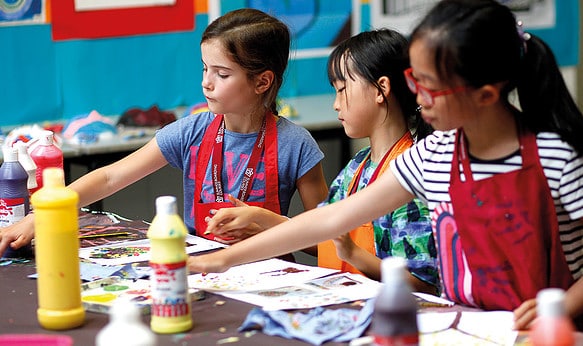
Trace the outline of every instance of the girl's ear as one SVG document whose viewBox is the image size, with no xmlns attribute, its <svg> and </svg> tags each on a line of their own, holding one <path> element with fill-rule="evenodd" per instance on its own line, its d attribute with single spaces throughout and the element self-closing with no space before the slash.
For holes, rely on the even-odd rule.
<svg viewBox="0 0 583 346">
<path fill-rule="evenodd" d="M 383 76 L 378 79 L 378 85 L 380 86 L 381 90 L 377 90 L 377 99 L 379 103 L 384 103 L 385 98 L 388 98 L 391 90 L 390 80 L 387 76 Z"/>
<path fill-rule="evenodd" d="M 487 84 L 476 90 L 475 96 L 477 104 L 485 106 L 498 102 L 500 96 L 500 92 L 502 85 L 492 84 Z"/>
<path fill-rule="evenodd" d="M 274 74 L 271 70 L 266 70 L 255 77 L 255 91 L 257 95 L 262 94 L 268 90 L 271 86 L 273 82 L 274 78 Z"/>
</svg>

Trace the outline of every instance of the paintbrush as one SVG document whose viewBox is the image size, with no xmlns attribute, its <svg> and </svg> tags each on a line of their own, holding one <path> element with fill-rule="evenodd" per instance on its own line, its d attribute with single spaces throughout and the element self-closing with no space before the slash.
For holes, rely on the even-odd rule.
<svg viewBox="0 0 583 346">
<path fill-rule="evenodd" d="M 107 233 L 99 234 L 83 235 L 79 236 L 79 239 L 87 239 L 96 238 L 109 237 L 113 237 L 128 236 L 132 234 L 128 232 L 117 232 L 115 233 Z"/>
</svg>

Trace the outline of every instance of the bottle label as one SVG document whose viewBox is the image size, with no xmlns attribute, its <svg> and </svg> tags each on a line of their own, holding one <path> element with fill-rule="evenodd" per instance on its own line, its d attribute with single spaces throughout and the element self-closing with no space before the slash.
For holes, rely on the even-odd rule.
<svg viewBox="0 0 583 346">
<path fill-rule="evenodd" d="M 4 227 L 9 226 L 22 219 L 25 215 L 25 198 L 0 198 L 0 227 Z"/>
<path fill-rule="evenodd" d="M 174 263 L 154 263 L 150 262 L 150 267 L 152 268 L 151 281 L 152 306 L 151 311 L 152 316 L 165 317 L 178 317 L 190 315 L 190 304 L 187 283 L 186 261 Z"/>
<path fill-rule="evenodd" d="M 412 335 L 398 335 L 388 336 L 374 335 L 374 345 L 381 346 L 419 346 L 419 336 L 416 334 Z"/>
</svg>

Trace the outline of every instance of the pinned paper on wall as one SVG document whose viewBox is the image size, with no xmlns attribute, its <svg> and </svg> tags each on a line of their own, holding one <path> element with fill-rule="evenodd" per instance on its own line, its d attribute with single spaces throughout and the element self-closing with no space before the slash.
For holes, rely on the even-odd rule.
<svg viewBox="0 0 583 346">
<path fill-rule="evenodd" d="M 114 9 L 126 8 L 139 7 L 160 6 L 164 6 L 175 5 L 176 0 L 75 0 L 75 11 L 99 10 Z"/>
<path fill-rule="evenodd" d="M 40 24 L 45 22 L 45 13 L 44 2 L 41 0 L 0 0 L 0 26 L 31 24 Z"/>
<path fill-rule="evenodd" d="M 84 39 L 91 39 L 162 33 L 166 32 L 191 31 L 194 27 L 194 1 L 190 0 L 61 0 L 50 2 L 53 40 Z"/>
</svg>

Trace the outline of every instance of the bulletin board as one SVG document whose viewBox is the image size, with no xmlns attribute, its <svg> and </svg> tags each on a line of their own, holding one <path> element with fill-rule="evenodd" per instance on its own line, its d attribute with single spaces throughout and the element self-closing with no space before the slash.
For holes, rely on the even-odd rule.
<svg viewBox="0 0 583 346">
<path fill-rule="evenodd" d="M 332 93 L 326 74 L 327 56 L 336 43 L 352 34 L 373 28 L 376 20 L 371 12 L 377 1 L 410 4 L 430 3 L 435 0 L 296 0 L 292 1 L 268 0 L 0 0 L 0 66 L 3 72 L 0 81 L 0 126 L 7 127 L 49 121 L 61 121 L 95 110 L 104 115 L 117 115 L 132 107 L 148 108 L 154 105 L 167 109 L 195 104 L 204 101 L 201 89 L 202 68 L 199 43 L 204 29 L 215 16 L 237 8 L 252 7 L 261 9 L 276 16 L 289 25 L 292 32 L 292 55 L 279 96 L 288 97 Z M 55 37 L 55 26 L 61 25 L 62 13 L 52 13 L 56 8 L 70 11 L 75 1 L 116 4 L 132 1 L 170 2 L 172 6 L 182 6 L 175 27 L 161 27 L 148 31 L 160 8 L 152 10 L 145 19 L 129 28 L 143 31 L 128 31 L 127 25 L 114 25 L 127 31 L 112 32 L 102 31 L 95 37 L 83 36 Z M 521 13 L 531 15 L 524 20 L 527 30 L 539 36 L 549 43 L 562 67 L 578 64 L 579 36 L 579 4 L 577 0 L 533 0 L 534 8 Z M 99 9 L 100 11 L 136 13 L 136 8 Z M 542 8 L 553 16 L 540 17 L 537 25 L 533 19 L 543 12 L 537 12 L 536 8 Z M 100 19 L 102 23 L 109 23 L 110 17 Z M 94 25 L 93 30 L 108 25 Z"/>
<path fill-rule="evenodd" d="M 502 3 L 511 8 L 517 19 L 523 22 L 524 29 L 540 37 L 549 44 L 561 66 L 573 66 L 578 63 L 579 45 L 579 1 L 575 0 L 498 0 Z M 367 18 L 372 27 L 389 27 L 408 35 L 416 24 L 434 4 L 440 0 L 410 0 L 406 1 L 394 0 L 370 0 L 367 11 L 371 16 Z"/>
<path fill-rule="evenodd" d="M 280 93 L 281 97 L 289 97 L 305 95 L 329 93 L 333 91 L 328 81 L 326 69 L 327 59 L 333 48 L 341 41 L 360 31 L 360 23 L 355 18 L 354 12 L 360 5 L 360 0 L 296 0 L 292 1 L 270 0 L 220 0 L 211 2 L 209 8 L 209 20 L 212 21 L 221 15 L 233 10 L 241 8 L 255 8 L 275 16 L 283 22 L 290 28 L 291 36 L 291 57 Z"/>
</svg>

